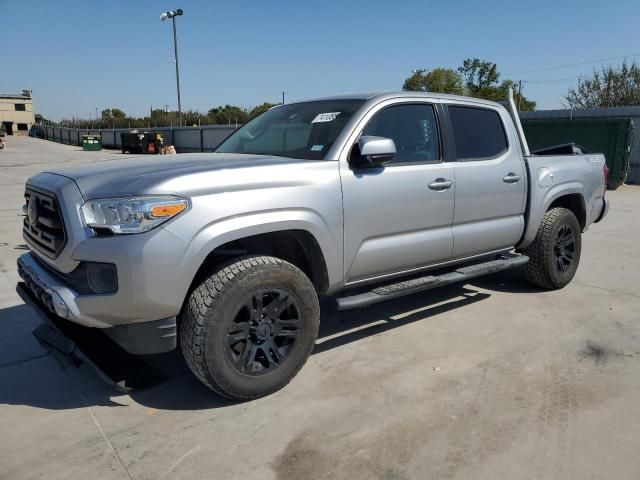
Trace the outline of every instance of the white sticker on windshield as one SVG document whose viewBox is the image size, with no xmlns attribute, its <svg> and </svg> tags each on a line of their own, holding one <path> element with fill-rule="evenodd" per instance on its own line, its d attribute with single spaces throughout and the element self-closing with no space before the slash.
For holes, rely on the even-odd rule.
<svg viewBox="0 0 640 480">
<path fill-rule="evenodd" d="M 309 149 L 312 151 L 316 152 L 318 151 L 322 151 L 323 147 L 323 145 L 314 145 Z"/>
<path fill-rule="evenodd" d="M 330 122 L 334 120 L 342 112 L 331 112 L 327 113 L 320 113 L 310 122 L 313 123 Z"/>
</svg>

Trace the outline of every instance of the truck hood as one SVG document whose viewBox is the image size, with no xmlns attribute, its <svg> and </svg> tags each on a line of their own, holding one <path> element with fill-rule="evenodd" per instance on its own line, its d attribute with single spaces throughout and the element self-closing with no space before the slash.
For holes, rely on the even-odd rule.
<svg viewBox="0 0 640 480">
<path fill-rule="evenodd" d="M 77 166 L 48 169 L 44 172 L 63 176 L 72 179 L 77 185 L 85 199 L 160 193 L 172 193 L 187 194 L 194 175 L 206 173 L 208 178 L 212 172 L 231 170 L 258 169 L 273 166 L 285 166 L 309 161 L 286 158 L 257 155 L 212 153 L 195 153 L 191 154 L 132 156 Z M 241 176 L 246 178 L 246 172 L 236 172 Z M 246 182 L 255 182 L 255 178 L 250 178 Z M 257 171 L 251 177 L 261 176 Z"/>
</svg>

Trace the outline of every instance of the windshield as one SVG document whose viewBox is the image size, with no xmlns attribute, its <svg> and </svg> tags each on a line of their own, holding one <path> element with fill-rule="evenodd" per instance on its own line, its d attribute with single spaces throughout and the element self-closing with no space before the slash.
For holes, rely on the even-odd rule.
<svg viewBox="0 0 640 480">
<path fill-rule="evenodd" d="M 226 153 L 260 154 L 310 160 L 322 160 L 348 121 L 364 102 L 363 100 L 326 100 L 282 105 L 269 110 L 252 120 L 235 132 L 217 148 L 215 152 Z"/>
</svg>

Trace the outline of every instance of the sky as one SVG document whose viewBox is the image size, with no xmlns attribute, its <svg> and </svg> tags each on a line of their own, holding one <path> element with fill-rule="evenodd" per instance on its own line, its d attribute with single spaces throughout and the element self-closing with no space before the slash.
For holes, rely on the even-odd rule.
<svg viewBox="0 0 640 480">
<path fill-rule="evenodd" d="M 619 65 L 626 55 L 629 61 L 640 58 L 639 0 L 594 1 L 590 0 L 521 1 L 315 0 L 228 0 L 224 1 L 170 0 L 82 0 L 0 0 L 2 43 L 0 54 L 0 91 L 4 93 L 32 89 L 35 110 L 50 119 L 95 116 L 95 109 L 119 108 L 132 115 L 144 115 L 151 107 L 177 109 L 171 21 L 160 22 L 160 12 L 181 8 L 185 14 L 177 19 L 182 108 L 205 112 L 214 106 L 228 104 L 250 107 L 265 102 L 280 102 L 284 90 L 286 101 L 350 92 L 399 90 L 412 69 L 443 67 L 457 68 L 465 58 L 475 57 L 497 63 L 502 79 L 523 80 L 523 93 L 538 103 L 537 109 L 562 108 L 564 94 L 581 77 L 604 65 Z"/>
</svg>

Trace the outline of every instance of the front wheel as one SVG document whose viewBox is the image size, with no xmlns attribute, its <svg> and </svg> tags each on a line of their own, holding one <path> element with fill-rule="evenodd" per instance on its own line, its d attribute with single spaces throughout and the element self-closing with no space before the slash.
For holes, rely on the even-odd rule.
<svg viewBox="0 0 640 480">
<path fill-rule="evenodd" d="M 278 258 L 266 256 L 244 256 L 236 259 L 222 266 L 193 291 L 181 316 L 180 342 L 184 358 L 192 371 L 205 385 L 225 397 L 237 400 L 253 399 L 272 393 L 284 387 L 301 369 L 313 349 L 318 334 L 320 311 L 317 295 L 309 278 L 295 266 Z"/>
<path fill-rule="evenodd" d="M 534 240 L 525 252 L 530 259 L 525 268 L 526 276 L 529 282 L 536 286 L 547 289 L 560 289 L 567 285 L 573 278 L 577 270 L 581 253 L 581 227 L 573 212 L 565 208 L 557 207 L 546 212 Z"/>
</svg>

